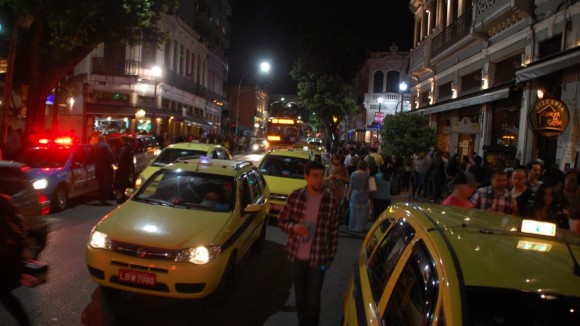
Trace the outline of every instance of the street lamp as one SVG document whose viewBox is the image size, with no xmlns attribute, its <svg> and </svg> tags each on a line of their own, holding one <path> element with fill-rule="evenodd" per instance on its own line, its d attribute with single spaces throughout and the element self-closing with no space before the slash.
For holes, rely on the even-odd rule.
<svg viewBox="0 0 580 326">
<path fill-rule="evenodd" d="M 241 85 L 244 79 L 248 76 L 249 72 L 247 72 L 240 80 L 238 86 L 237 92 L 236 109 L 236 115 L 235 132 L 234 137 L 238 137 L 239 119 L 239 109 L 240 95 Z M 260 65 L 260 72 L 266 73 L 269 72 L 270 68 L 270 64 L 267 62 L 262 62 Z"/>
<path fill-rule="evenodd" d="M 401 105 L 401 113 L 403 113 L 403 93 L 407 90 L 408 86 L 406 82 L 404 81 L 402 81 L 399 85 L 400 100 L 399 102 Z M 395 109 L 395 115 L 397 112 L 398 103 L 397 106 Z"/>
<path fill-rule="evenodd" d="M 383 101 L 384 100 L 382 96 L 381 96 L 378 98 L 379 108 L 378 112 L 380 113 L 381 112 L 381 108 Z"/>
<path fill-rule="evenodd" d="M 154 137 L 157 133 L 157 121 L 156 116 L 158 104 L 157 95 L 157 87 L 159 83 L 159 77 L 161 76 L 162 72 L 161 68 L 157 66 L 155 66 L 150 69 L 150 73 L 152 77 L 153 75 L 154 81 L 154 95 L 153 93 L 154 104 L 152 118 L 152 126 L 151 131 Z"/>
</svg>

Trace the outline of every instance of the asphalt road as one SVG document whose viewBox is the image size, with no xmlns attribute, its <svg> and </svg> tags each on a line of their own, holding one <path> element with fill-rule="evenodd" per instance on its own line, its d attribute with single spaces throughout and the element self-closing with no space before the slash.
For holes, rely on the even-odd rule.
<svg viewBox="0 0 580 326">
<path fill-rule="evenodd" d="M 177 300 L 119 292 L 105 297 L 100 289 L 89 277 L 85 263 L 85 247 L 89 232 L 102 216 L 112 210 L 114 206 L 103 207 L 96 205 L 96 201 L 85 200 L 60 213 L 49 216 L 52 231 L 49 236 L 49 244 L 40 257 L 50 265 L 48 282 L 36 288 L 21 287 L 14 292 L 23 303 L 34 325 L 174 325 L 270 325 L 274 326 L 297 325 L 294 303 L 294 292 L 291 279 L 290 266 L 285 257 L 284 248 L 286 237 L 276 226 L 270 226 L 267 231 L 267 240 L 263 253 L 249 255 L 243 265 L 239 283 L 231 302 L 224 304 L 218 304 L 210 300 Z M 327 272 L 322 297 L 321 325 L 339 325 L 342 317 L 342 299 L 362 238 L 341 231 L 337 258 L 334 265 Z M 0 305 L 0 325 L 16 325 L 4 308 Z"/>
</svg>

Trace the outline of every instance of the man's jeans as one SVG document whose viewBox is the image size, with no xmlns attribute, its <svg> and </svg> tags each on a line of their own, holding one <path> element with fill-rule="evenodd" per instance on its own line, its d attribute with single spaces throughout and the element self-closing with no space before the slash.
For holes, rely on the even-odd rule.
<svg viewBox="0 0 580 326">
<path fill-rule="evenodd" d="M 295 290 L 295 297 L 297 313 L 300 326 L 319 325 L 321 292 L 325 275 L 325 270 L 318 266 L 314 267 L 309 265 L 308 261 L 295 260 L 293 264 L 293 279 Z"/>
</svg>

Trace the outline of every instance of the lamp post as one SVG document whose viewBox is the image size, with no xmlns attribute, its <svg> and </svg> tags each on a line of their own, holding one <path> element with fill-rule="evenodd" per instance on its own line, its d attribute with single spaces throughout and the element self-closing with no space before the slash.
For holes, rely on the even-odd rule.
<svg viewBox="0 0 580 326">
<path fill-rule="evenodd" d="M 381 108 L 383 101 L 384 100 L 382 96 L 381 96 L 378 98 L 379 108 L 378 112 L 380 113 L 381 112 Z"/>
<path fill-rule="evenodd" d="M 403 112 L 403 93 L 407 90 L 408 86 L 406 82 L 404 81 L 402 81 L 399 85 L 400 96 L 401 112 L 402 114 Z M 396 111 L 395 109 L 395 115 L 396 113 L 397 109 Z"/>
<path fill-rule="evenodd" d="M 151 131 L 153 135 L 153 136 L 157 136 L 157 125 L 156 116 L 158 104 L 157 95 L 157 87 L 159 83 L 159 77 L 161 76 L 162 72 L 160 67 L 156 66 L 155 66 L 150 69 L 150 73 L 152 77 L 153 75 L 154 81 L 154 95 L 153 93 L 154 104 L 152 118 L 152 124 Z"/>
<path fill-rule="evenodd" d="M 240 79 L 237 90 L 236 111 L 236 115 L 235 132 L 234 137 L 238 137 L 239 119 L 240 95 L 241 85 L 244 79 L 248 76 L 249 72 L 248 72 Z M 260 65 L 260 70 L 259 72 L 267 73 L 270 69 L 270 64 L 267 62 L 262 62 Z"/>
</svg>

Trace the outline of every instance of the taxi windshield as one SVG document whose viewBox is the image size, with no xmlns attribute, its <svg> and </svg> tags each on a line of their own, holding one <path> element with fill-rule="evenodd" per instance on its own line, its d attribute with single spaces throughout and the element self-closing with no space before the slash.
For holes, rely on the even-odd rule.
<svg viewBox="0 0 580 326">
<path fill-rule="evenodd" d="M 59 168 L 64 166 L 69 158 L 72 150 L 70 147 L 49 147 L 45 148 L 31 148 L 24 151 L 20 160 L 31 168 Z"/>
<path fill-rule="evenodd" d="M 263 175 L 299 179 L 304 179 L 304 164 L 309 160 L 302 158 L 271 155 L 267 155 L 264 159 L 260 166 L 260 171 Z"/>
<path fill-rule="evenodd" d="M 165 148 L 153 162 L 152 165 L 161 167 L 171 163 L 174 163 L 177 159 L 186 157 L 190 157 L 206 155 L 207 153 L 201 150 L 179 149 Z"/>
<path fill-rule="evenodd" d="M 233 211 L 235 204 L 236 192 L 234 178 L 226 176 L 215 175 L 204 173 L 186 172 L 170 170 L 160 170 L 150 178 L 139 190 L 133 198 L 134 200 L 155 205 L 160 205 L 199 210 L 206 210 L 222 212 Z"/>
<path fill-rule="evenodd" d="M 504 289 L 480 287 L 466 287 L 469 320 L 467 324 L 474 325 L 496 325 L 499 323 L 507 325 L 580 325 L 580 316 L 577 312 L 580 306 L 580 298 L 557 295 L 553 295 L 542 293 L 528 292 Z"/>
</svg>

